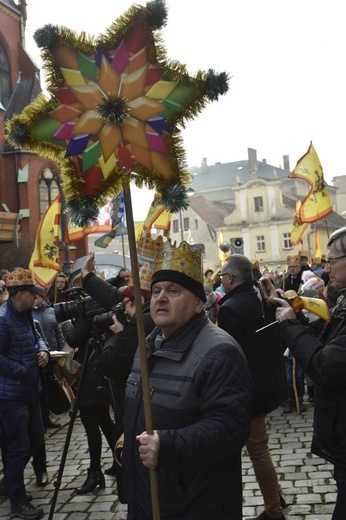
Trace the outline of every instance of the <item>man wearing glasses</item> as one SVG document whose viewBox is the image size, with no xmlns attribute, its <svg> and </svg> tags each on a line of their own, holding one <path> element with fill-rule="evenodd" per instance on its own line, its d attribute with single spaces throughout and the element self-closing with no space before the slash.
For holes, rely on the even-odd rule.
<svg viewBox="0 0 346 520">
<path fill-rule="evenodd" d="M 300 324 L 294 312 L 287 302 L 276 298 L 272 300 L 277 306 L 276 315 L 284 343 L 293 353 L 295 357 L 315 384 L 314 431 L 311 450 L 314 454 L 322 457 L 334 465 L 334 475 L 337 485 L 337 498 L 332 520 L 344 520 L 346 516 L 346 226 L 332 233 L 329 239 L 325 270 L 329 275 L 331 287 L 337 292 L 337 302 L 331 311 L 331 319 L 329 323 L 319 320 L 312 323 L 311 327 Z"/>
<path fill-rule="evenodd" d="M 280 488 L 268 445 L 268 435 L 266 429 L 266 414 L 276 409 L 287 398 L 287 385 L 283 354 L 284 350 L 278 327 L 274 326 L 266 327 L 269 323 L 275 321 L 275 310 L 266 306 L 253 282 L 252 266 L 250 260 L 241 254 L 232 254 L 226 261 L 219 275 L 226 294 L 219 302 L 218 325 L 236 339 L 242 348 L 247 359 L 253 381 L 253 393 L 251 431 L 246 445 L 264 501 L 264 511 L 258 516 L 258 520 L 276 519 L 281 520 L 285 519 L 283 511 L 286 503 L 280 493 Z"/>
<path fill-rule="evenodd" d="M 302 282 L 301 276 L 302 274 L 302 268 L 300 262 L 300 258 L 298 254 L 294 256 L 287 256 L 287 274 L 284 276 L 282 289 L 285 292 L 289 290 L 294 290 L 298 295 Z"/>
</svg>

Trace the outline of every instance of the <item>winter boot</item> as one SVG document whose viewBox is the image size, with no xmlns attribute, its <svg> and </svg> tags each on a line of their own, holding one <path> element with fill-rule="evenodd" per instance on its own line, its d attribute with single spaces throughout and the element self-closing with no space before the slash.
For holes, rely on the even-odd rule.
<svg viewBox="0 0 346 520">
<path fill-rule="evenodd" d="M 85 494 L 91 492 L 98 486 L 101 488 L 105 488 L 105 479 L 103 474 L 101 470 L 96 471 L 90 468 L 88 468 L 88 474 L 87 478 L 85 482 L 81 487 L 76 489 L 76 493 L 79 494 Z"/>
</svg>

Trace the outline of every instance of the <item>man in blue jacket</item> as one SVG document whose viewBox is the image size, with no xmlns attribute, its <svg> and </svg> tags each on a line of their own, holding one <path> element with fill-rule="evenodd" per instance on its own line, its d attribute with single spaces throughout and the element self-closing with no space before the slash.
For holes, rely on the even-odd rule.
<svg viewBox="0 0 346 520">
<path fill-rule="evenodd" d="M 6 284 L 9 294 L 9 298 L 5 304 L 0 307 L 0 421 L 6 440 L 7 449 L 4 476 L 0 484 L 0 493 L 2 497 L 8 496 L 11 501 L 11 514 L 27 519 L 34 519 L 42 517 L 43 509 L 32 506 L 26 493 L 24 481 L 24 469 L 32 454 L 35 447 L 44 441 L 44 431 L 39 398 L 40 382 L 39 368 L 44 366 L 48 363 L 49 357 L 48 348 L 35 329 L 31 312 L 35 302 L 35 295 L 39 290 L 35 285 L 33 274 L 31 270 L 18 268 L 6 274 Z"/>
<path fill-rule="evenodd" d="M 283 354 L 284 350 L 278 327 L 274 326 L 262 328 L 275 320 L 275 311 L 272 306 L 268 308 L 262 298 L 258 290 L 254 285 L 250 260 L 241 254 L 233 254 L 226 261 L 219 275 L 226 294 L 219 303 L 218 325 L 236 339 L 242 348 L 247 359 L 254 383 L 253 405 L 250 437 L 247 441 L 246 445 L 264 501 L 264 510 L 257 519 L 264 520 L 271 519 L 284 520 L 283 508 L 284 500 L 279 494 L 279 487 L 277 475 L 272 460 L 268 445 L 268 437 L 266 429 L 266 414 L 276 409 L 285 399 L 287 395 L 287 385 Z"/>
</svg>

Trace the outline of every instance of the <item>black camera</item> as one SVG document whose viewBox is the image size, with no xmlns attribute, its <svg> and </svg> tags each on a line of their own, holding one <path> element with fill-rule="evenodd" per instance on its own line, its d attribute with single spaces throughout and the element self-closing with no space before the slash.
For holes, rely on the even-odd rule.
<svg viewBox="0 0 346 520">
<path fill-rule="evenodd" d="M 53 308 L 55 312 L 56 318 L 59 323 L 69 320 L 76 317 L 76 316 L 81 315 L 87 319 L 92 320 L 96 316 L 102 313 L 106 313 L 106 309 L 99 304 L 92 298 L 92 297 L 88 296 L 83 298 L 77 299 L 73 301 L 67 302 L 61 302 L 54 305 Z"/>
<path fill-rule="evenodd" d="M 119 322 L 125 327 L 127 323 L 127 319 L 125 313 L 125 307 L 122 301 L 113 307 L 111 311 L 107 312 L 94 316 L 94 323 L 98 326 L 104 329 L 108 329 L 112 325 L 114 324 L 112 317 L 114 313 Z"/>
</svg>

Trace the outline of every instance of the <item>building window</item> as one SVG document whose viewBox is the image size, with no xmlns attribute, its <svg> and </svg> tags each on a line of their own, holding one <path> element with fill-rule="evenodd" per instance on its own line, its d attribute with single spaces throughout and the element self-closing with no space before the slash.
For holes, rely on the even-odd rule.
<svg viewBox="0 0 346 520">
<path fill-rule="evenodd" d="M 188 218 L 184 218 L 183 221 L 183 230 L 185 231 L 189 231 L 190 228 L 189 223 L 189 218 L 187 217 Z"/>
<path fill-rule="evenodd" d="M 291 249 L 292 247 L 291 240 L 291 234 L 290 232 L 288 233 L 283 233 L 283 249 Z"/>
<path fill-rule="evenodd" d="M 45 168 L 41 173 L 39 180 L 39 194 L 40 214 L 41 218 L 45 212 L 57 196 L 59 192 L 59 181 L 57 176 L 54 171 L 49 168 Z"/>
<path fill-rule="evenodd" d="M 0 100 L 2 104 L 5 109 L 7 108 L 11 95 L 11 90 L 10 69 L 8 60 L 4 49 L 0 43 Z"/>
<path fill-rule="evenodd" d="M 179 231 L 179 224 L 178 219 L 174 219 L 173 222 L 173 233 L 178 233 Z"/>
<path fill-rule="evenodd" d="M 264 252 L 265 250 L 265 237 L 262 235 L 258 236 L 256 236 L 256 252 Z"/>
<path fill-rule="evenodd" d="M 194 222 L 195 225 L 194 229 L 197 230 L 198 230 L 198 221 L 196 218 Z"/>
<path fill-rule="evenodd" d="M 259 196 L 260 197 L 254 197 L 254 208 L 255 212 L 263 212 L 263 197 Z"/>
</svg>

